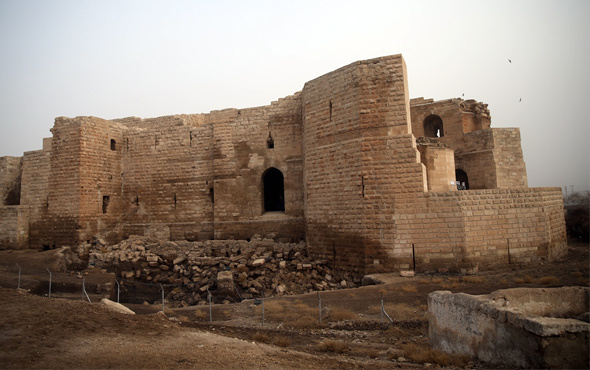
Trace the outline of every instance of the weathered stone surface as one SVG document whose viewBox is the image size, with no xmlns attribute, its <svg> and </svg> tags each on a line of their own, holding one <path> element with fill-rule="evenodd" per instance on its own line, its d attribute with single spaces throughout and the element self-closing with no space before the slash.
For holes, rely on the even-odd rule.
<svg viewBox="0 0 590 370">
<path fill-rule="evenodd" d="M 180 256 L 173 260 L 173 264 L 176 265 L 180 264 L 187 260 L 189 258 L 184 254 Z"/>
<path fill-rule="evenodd" d="M 257 259 L 252 262 L 252 265 L 253 267 L 257 267 L 261 266 L 265 263 L 265 259 L 263 258 L 259 258 L 261 259 Z"/>
<path fill-rule="evenodd" d="M 428 295 L 429 327 L 429 340 L 434 347 L 450 353 L 460 353 L 475 357 L 487 362 L 504 366 L 523 368 L 586 368 L 589 360 L 590 324 L 574 319 L 580 314 L 589 310 L 590 287 L 565 287 L 563 288 L 520 288 L 500 290 L 487 295 L 473 296 L 462 293 L 453 294 L 447 291 L 434 292 Z"/>
<path fill-rule="evenodd" d="M 120 313 L 133 315 L 136 313 L 124 305 L 123 305 L 105 298 L 101 299 L 101 304 L 110 310 Z"/>
</svg>

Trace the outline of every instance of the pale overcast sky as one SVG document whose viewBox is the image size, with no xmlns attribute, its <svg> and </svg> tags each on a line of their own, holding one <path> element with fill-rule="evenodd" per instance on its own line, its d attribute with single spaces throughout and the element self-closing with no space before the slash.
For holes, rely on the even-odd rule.
<svg viewBox="0 0 590 370">
<path fill-rule="evenodd" d="M 493 127 L 520 127 L 530 187 L 575 185 L 574 190 L 590 189 L 589 143 L 590 105 L 590 1 L 512 1 L 341 1 L 147 1 L 86 1 L 82 0 L 54 1 L 0 0 L 0 155 L 20 156 L 25 151 L 41 149 L 43 137 L 49 137 L 55 116 L 95 116 L 108 119 L 135 116 L 146 118 L 176 114 L 205 113 L 215 109 L 256 107 L 301 90 L 305 82 L 355 61 L 401 53 L 407 62 L 410 96 L 443 99 L 465 96 L 489 104 Z"/>
</svg>

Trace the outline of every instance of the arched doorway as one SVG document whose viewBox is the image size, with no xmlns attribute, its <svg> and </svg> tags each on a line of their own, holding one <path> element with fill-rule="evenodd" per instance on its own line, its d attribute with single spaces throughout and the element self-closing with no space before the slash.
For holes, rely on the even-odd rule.
<svg viewBox="0 0 590 370">
<path fill-rule="evenodd" d="M 424 121 L 424 131 L 425 137 L 443 137 L 444 135 L 443 122 L 440 116 L 432 114 L 426 117 Z"/>
<path fill-rule="evenodd" d="M 269 168 L 263 175 L 264 212 L 285 212 L 284 193 L 284 177 L 280 170 L 273 168 Z"/>
<path fill-rule="evenodd" d="M 460 169 L 456 169 L 455 173 L 456 175 L 457 190 L 469 190 L 469 186 L 468 177 L 466 172 Z"/>
</svg>

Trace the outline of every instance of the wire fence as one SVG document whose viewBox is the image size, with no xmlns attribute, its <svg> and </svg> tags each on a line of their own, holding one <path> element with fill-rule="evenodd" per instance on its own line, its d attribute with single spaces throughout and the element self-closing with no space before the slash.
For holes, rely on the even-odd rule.
<svg viewBox="0 0 590 370">
<path fill-rule="evenodd" d="M 424 312 L 425 308 L 406 304 L 400 301 L 399 293 L 382 289 L 358 294 L 350 290 L 343 294 L 341 290 L 316 292 L 299 295 L 286 295 L 266 297 L 263 291 L 259 298 L 243 299 L 234 282 L 233 287 L 238 298 L 235 303 L 246 303 L 236 305 L 214 304 L 214 295 L 222 296 L 228 293 L 213 292 L 208 287 L 201 293 L 207 297 L 199 300 L 197 305 L 182 307 L 170 305 L 175 301 L 167 299 L 167 294 L 173 294 L 175 289 L 188 287 L 192 284 L 169 284 L 144 282 L 116 277 L 113 292 L 103 292 L 102 296 L 107 295 L 118 303 L 139 303 L 150 301 L 154 304 L 161 304 L 161 312 L 174 309 L 181 314 L 193 315 L 192 320 L 205 322 L 241 320 L 258 321 L 261 325 L 285 323 L 292 326 L 310 326 L 345 321 L 371 321 L 383 324 L 393 323 L 401 319 L 406 321 L 421 320 L 419 312 Z M 49 297 L 60 297 L 67 293 L 74 293 L 81 290 L 82 300 L 92 303 L 91 295 L 100 293 L 87 291 L 86 277 L 82 276 L 82 284 L 56 282 L 52 271 L 46 267 L 47 286 L 41 274 L 29 273 L 39 282 L 32 293 Z M 23 286 L 23 269 L 16 263 L 18 269 L 16 282 L 17 290 Z"/>
</svg>

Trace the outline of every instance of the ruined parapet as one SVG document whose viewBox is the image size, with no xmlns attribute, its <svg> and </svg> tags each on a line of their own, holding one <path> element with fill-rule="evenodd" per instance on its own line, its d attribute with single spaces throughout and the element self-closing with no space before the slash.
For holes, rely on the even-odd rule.
<svg viewBox="0 0 590 370">
<path fill-rule="evenodd" d="M 490 112 L 488 108 L 488 104 L 482 103 L 472 99 L 468 100 L 456 99 L 452 99 L 459 102 L 460 107 L 463 112 L 470 112 L 480 116 L 487 119 L 491 120 Z"/>
<path fill-rule="evenodd" d="M 539 289 L 521 288 L 496 291 L 488 295 L 474 296 L 462 293 L 454 294 L 448 291 L 437 291 L 428 295 L 429 327 L 429 340 L 434 347 L 449 353 L 465 354 L 495 365 L 532 368 L 589 368 L 590 324 L 580 320 L 589 310 L 590 287 L 564 287 Z"/>
</svg>

